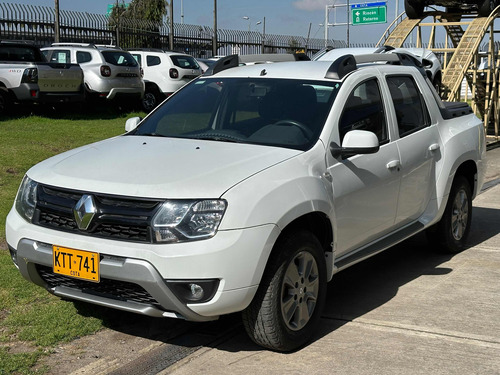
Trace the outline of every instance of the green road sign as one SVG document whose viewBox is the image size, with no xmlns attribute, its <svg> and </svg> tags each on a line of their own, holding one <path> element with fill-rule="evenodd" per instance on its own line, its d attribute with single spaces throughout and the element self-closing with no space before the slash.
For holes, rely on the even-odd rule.
<svg viewBox="0 0 500 375">
<path fill-rule="evenodd" d="M 355 8 L 351 9 L 352 13 L 352 25 L 363 25 L 368 24 L 387 23 L 387 6 L 383 6 L 371 7 Z"/>
</svg>

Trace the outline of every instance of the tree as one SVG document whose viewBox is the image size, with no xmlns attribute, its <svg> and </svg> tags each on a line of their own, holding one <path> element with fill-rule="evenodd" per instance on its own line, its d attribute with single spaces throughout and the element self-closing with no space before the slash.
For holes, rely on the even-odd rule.
<svg viewBox="0 0 500 375">
<path fill-rule="evenodd" d="M 117 43 L 124 47 L 161 47 L 161 41 L 159 35 L 160 28 L 167 13 L 168 2 L 165 0 L 132 0 L 129 4 L 125 4 L 124 0 L 116 0 L 116 3 L 109 18 L 108 24 L 116 30 L 116 37 Z"/>
<path fill-rule="evenodd" d="M 157 23 L 161 23 L 164 17 L 167 13 L 168 2 L 165 0 L 132 0 L 129 7 L 127 12 L 130 14 L 130 18 L 145 20 L 151 21 Z"/>
</svg>

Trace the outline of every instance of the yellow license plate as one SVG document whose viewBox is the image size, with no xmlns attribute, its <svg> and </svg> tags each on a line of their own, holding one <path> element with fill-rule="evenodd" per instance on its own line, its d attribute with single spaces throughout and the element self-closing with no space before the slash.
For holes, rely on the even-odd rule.
<svg viewBox="0 0 500 375">
<path fill-rule="evenodd" d="M 61 247 L 53 245 L 53 269 L 54 273 L 94 282 L 99 282 L 100 280 L 99 268 L 100 258 L 98 253 Z"/>
</svg>

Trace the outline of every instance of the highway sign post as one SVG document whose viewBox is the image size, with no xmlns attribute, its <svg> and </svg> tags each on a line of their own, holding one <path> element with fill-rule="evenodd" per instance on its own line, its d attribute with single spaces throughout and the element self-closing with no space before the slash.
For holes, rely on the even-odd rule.
<svg viewBox="0 0 500 375">
<path fill-rule="evenodd" d="M 387 7 L 386 2 L 378 2 L 374 3 L 355 4 L 351 5 L 352 25 L 363 25 L 370 24 L 387 23 Z"/>
</svg>

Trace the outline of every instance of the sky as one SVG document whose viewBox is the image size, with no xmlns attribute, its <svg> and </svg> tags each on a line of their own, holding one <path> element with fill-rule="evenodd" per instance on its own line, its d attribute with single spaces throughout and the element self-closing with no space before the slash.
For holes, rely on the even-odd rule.
<svg viewBox="0 0 500 375">
<path fill-rule="evenodd" d="M 236 0 L 217 0 L 217 15 L 218 28 L 222 29 L 262 31 L 264 16 L 266 24 L 266 34 L 273 34 L 302 36 L 307 38 L 310 26 L 310 38 L 324 39 L 325 6 L 346 4 L 348 0 L 252 0 L 248 1 Z M 207 26 L 213 26 L 213 0 L 173 0 L 174 12 L 174 22 L 181 23 L 181 5 L 183 10 L 185 24 L 193 24 Z M 351 43 L 376 43 L 396 16 L 396 9 L 400 13 L 404 11 L 404 0 L 387 0 L 387 24 L 349 26 L 349 37 Z M 107 5 L 116 0 L 59 0 L 60 9 L 102 14 L 106 13 Z M 344 6 L 329 11 L 329 23 L 345 23 L 348 9 Z M 329 39 L 346 40 L 347 32 L 346 26 L 329 26 Z M 0 0 L 0 3 L 12 3 L 38 5 L 54 7 L 54 0 Z M 349 5 L 366 2 L 361 0 L 350 0 Z M 367 3 L 380 2 L 385 0 L 371 0 Z"/>
</svg>

